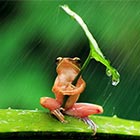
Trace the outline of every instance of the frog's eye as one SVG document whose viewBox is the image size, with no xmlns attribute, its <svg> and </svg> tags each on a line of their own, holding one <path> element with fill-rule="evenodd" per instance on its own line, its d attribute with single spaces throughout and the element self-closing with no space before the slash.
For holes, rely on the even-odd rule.
<svg viewBox="0 0 140 140">
<path fill-rule="evenodd" d="M 80 64 L 81 62 L 80 58 L 76 57 L 72 59 L 77 63 Z"/>
<path fill-rule="evenodd" d="M 58 64 L 63 58 L 62 57 L 58 57 L 56 60 L 56 64 Z"/>
</svg>

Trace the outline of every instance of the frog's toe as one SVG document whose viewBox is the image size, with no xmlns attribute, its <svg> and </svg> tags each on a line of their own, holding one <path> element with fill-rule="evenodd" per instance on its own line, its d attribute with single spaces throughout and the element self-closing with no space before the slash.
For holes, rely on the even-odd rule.
<svg viewBox="0 0 140 140">
<path fill-rule="evenodd" d="M 97 131 L 97 127 L 95 123 L 90 119 L 87 117 L 82 118 L 80 119 L 85 122 L 94 132 L 93 131 L 93 135 L 95 135 Z"/>
<path fill-rule="evenodd" d="M 64 120 L 64 115 L 60 112 L 65 110 L 63 108 L 59 108 L 59 109 L 52 110 L 51 113 L 52 114 L 61 122 L 64 123 L 66 123 L 65 118 Z"/>
</svg>

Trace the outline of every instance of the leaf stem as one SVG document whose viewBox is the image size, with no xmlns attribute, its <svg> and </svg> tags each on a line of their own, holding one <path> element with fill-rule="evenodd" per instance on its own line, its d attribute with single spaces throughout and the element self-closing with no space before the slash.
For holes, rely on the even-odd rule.
<svg viewBox="0 0 140 140">
<path fill-rule="evenodd" d="M 80 71 L 72 83 L 73 85 L 77 85 L 76 84 L 79 78 L 89 63 L 91 58 L 91 54 L 90 52 L 84 63 L 82 66 L 82 67 Z"/>
</svg>

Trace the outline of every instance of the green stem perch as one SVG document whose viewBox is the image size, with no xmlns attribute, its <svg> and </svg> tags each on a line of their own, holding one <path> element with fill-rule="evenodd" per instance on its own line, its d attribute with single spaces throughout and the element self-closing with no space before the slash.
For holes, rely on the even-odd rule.
<svg viewBox="0 0 140 140">
<path fill-rule="evenodd" d="M 0 139 L 3 138 L 13 138 L 18 137 L 23 138 L 27 137 L 34 138 L 38 137 L 38 139 L 46 138 L 46 137 L 51 139 L 60 137 L 62 139 L 66 138 L 73 139 L 93 139 L 95 138 L 97 140 L 102 138 L 103 139 L 107 139 L 105 138 L 111 139 L 115 139 L 115 135 L 117 139 L 119 138 L 140 139 L 140 122 L 121 119 L 117 118 L 116 116 L 114 117 L 108 117 L 98 116 L 94 115 L 89 117 L 98 125 L 97 133 L 94 137 L 92 134 L 92 131 L 88 126 L 78 119 L 73 117 L 67 116 L 66 117 L 66 121 L 67 119 L 68 123 L 62 123 L 57 120 L 54 118 L 48 113 L 36 110 L 22 110 L 4 109 L 0 109 Z"/>
</svg>

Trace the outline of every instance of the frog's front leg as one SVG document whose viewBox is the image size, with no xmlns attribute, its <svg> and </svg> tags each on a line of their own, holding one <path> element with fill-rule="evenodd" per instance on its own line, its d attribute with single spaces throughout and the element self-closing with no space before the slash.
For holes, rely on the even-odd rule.
<svg viewBox="0 0 140 140">
<path fill-rule="evenodd" d="M 71 95 L 69 96 L 74 95 L 80 94 L 79 95 L 84 91 L 84 90 L 86 86 L 86 84 L 84 80 L 80 77 L 76 85 L 75 86 L 71 83 L 70 82 L 65 90 L 61 90 L 61 91 L 63 94 L 64 95 Z"/>
<path fill-rule="evenodd" d="M 51 113 L 51 114 L 55 115 L 58 119 L 59 120 L 62 122 L 65 122 L 64 117 L 65 116 L 61 113 L 61 109 L 63 112 L 64 110 L 61 106 L 63 102 L 63 95 L 59 94 L 61 95 L 57 95 L 56 98 L 56 99 L 51 98 L 47 97 L 42 97 L 40 100 L 40 104 L 45 108 L 49 109 Z"/>
</svg>

